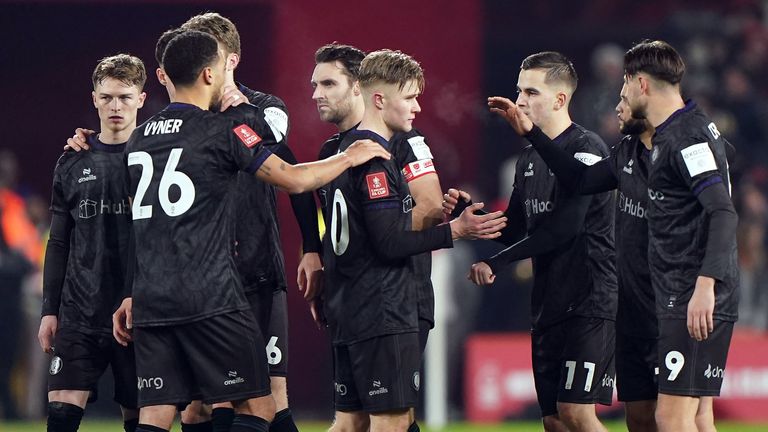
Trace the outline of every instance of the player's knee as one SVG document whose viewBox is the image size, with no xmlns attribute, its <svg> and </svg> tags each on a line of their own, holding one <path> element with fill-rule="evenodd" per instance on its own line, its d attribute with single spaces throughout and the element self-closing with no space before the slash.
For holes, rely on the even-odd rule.
<svg viewBox="0 0 768 432">
<path fill-rule="evenodd" d="M 545 432 L 567 432 L 567 428 L 564 425 L 558 418 L 556 415 L 549 415 L 551 416 L 546 416 L 542 418 L 542 424 Z"/>
<path fill-rule="evenodd" d="M 83 408 L 69 403 L 54 401 L 48 403 L 48 431 L 74 432 L 78 430 L 84 412 Z"/>
<path fill-rule="evenodd" d="M 369 416 L 361 412 L 349 413 L 336 412 L 333 424 L 329 430 L 329 432 L 364 432 L 369 430 L 370 422 Z"/>
<path fill-rule="evenodd" d="M 194 424 L 206 422 L 211 420 L 211 406 L 204 404 L 200 401 L 192 401 L 180 414 L 182 424 Z"/>
<path fill-rule="evenodd" d="M 234 404 L 235 414 L 244 414 L 259 417 L 269 422 L 273 421 L 276 411 L 276 406 L 275 401 L 271 394 L 261 397 L 248 399 Z"/>
<path fill-rule="evenodd" d="M 632 401 L 626 404 L 626 420 L 627 426 L 630 432 L 656 432 L 656 423 L 654 415 L 655 408 L 655 404 L 648 404 L 638 405 Z"/>
</svg>

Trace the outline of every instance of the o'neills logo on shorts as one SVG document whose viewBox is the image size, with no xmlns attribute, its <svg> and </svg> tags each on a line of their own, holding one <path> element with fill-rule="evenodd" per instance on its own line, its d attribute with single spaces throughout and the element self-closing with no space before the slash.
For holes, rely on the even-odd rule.
<svg viewBox="0 0 768 432">
<path fill-rule="evenodd" d="M 236 371 L 230 371 L 229 370 L 228 375 L 231 379 L 225 380 L 224 385 L 228 386 L 243 383 L 245 382 L 245 378 L 236 376 L 238 375 Z"/>
<path fill-rule="evenodd" d="M 386 387 L 382 387 L 381 384 L 382 383 L 378 380 L 374 380 L 372 384 L 373 389 L 369 391 L 369 396 L 372 396 L 384 394 L 388 393 L 388 389 Z"/>
</svg>

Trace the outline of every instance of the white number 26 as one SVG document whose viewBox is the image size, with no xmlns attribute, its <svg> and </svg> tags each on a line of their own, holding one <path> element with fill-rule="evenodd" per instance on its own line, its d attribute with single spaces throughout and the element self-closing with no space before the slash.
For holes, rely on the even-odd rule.
<svg viewBox="0 0 768 432">
<path fill-rule="evenodd" d="M 176 171 L 183 149 L 174 147 L 171 151 L 158 187 L 158 197 L 161 207 L 167 215 L 173 217 L 181 215 L 190 209 L 194 201 L 195 195 L 195 188 L 191 178 L 181 171 Z M 140 151 L 129 153 L 127 162 L 128 166 L 141 165 L 142 171 L 132 205 L 132 216 L 134 220 L 151 218 L 153 213 L 153 205 L 140 205 L 150 185 L 154 170 L 152 157 L 146 152 Z M 178 201 L 171 202 L 169 192 L 172 185 L 178 186 L 181 192 Z"/>
</svg>

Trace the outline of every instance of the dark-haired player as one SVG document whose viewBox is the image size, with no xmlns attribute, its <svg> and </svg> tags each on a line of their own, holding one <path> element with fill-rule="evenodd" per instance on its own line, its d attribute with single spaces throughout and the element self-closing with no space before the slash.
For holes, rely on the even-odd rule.
<svg viewBox="0 0 768 432">
<path fill-rule="evenodd" d="M 532 298 L 532 343 L 534 376 L 545 431 L 605 431 L 595 413 L 594 403 L 610 404 L 613 390 L 615 325 L 617 290 L 614 260 L 613 227 L 613 197 L 607 192 L 587 198 L 573 194 L 555 178 L 544 160 L 529 146 L 524 149 L 518 161 L 514 188 L 506 214 L 511 220 L 500 240 L 511 246 L 495 256 L 474 264 L 469 275 L 478 284 L 494 283 L 495 274 L 514 261 L 533 256 L 534 286 Z M 518 79 L 518 105 L 550 140 L 580 163 L 591 166 L 609 152 L 602 140 L 595 134 L 572 122 L 567 109 L 578 82 L 572 63 L 564 55 L 554 52 L 542 52 L 528 57 L 523 61 Z"/>
<path fill-rule="evenodd" d="M 649 261 L 652 283 L 655 290 L 659 331 L 658 351 L 660 368 L 656 419 L 660 431 L 693 431 L 703 423 L 696 418 L 701 397 L 719 396 L 734 323 L 737 319 L 739 278 L 736 257 L 736 229 L 738 220 L 730 196 L 730 183 L 726 153 L 727 144 L 715 125 L 692 100 L 683 101 L 680 84 L 685 71 L 684 62 L 675 49 L 664 41 L 642 41 L 626 52 L 624 60 L 625 74 L 624 95 L 634 117 L 645 119 L 655 128 L 648 177 L 648 193 Z"/>
<path fill-rule="evenodd" d="M 54 354 L 49 370 L 48 431 L 64 432 L 78 430 L 89 395 L 95 396 L 99 377 L 111 366 L 115 382 L 115 400 L 122 408 L 125 431 L 133 431 L 138 423 L 136 379 L 133 345 L 122 347 L 111 338 L 111 315 L 124 296 L 130 231 L 130 209 L 123 167 L 125 143 L 136 126 L 137 110 L 142 107 L 145 97 L 142 91 L 146 78 L 145 68 L 140 59 L 125 53 L 101 59 L 93 73 L 93 102 L 100 117 L 100 132 L 88 138 L 93 151 L 84 153 L 66 152 L 59 158 L 54 174 L 51 209 L 53 213 L 44 269 L 44 293 L 39 338 L 42 349 Z"/>
<path fill-rule="evenodd" d="M 372 142 L 357 142 L 345 152 L 323 161 L 295 166 L 286 163 L 262 146 L 276 139 L 259 110 L 246 103 L 219 115 L 208 110 L 219 101 L 226 74 L 226 59 L 215 38 L 202 32 L 187 31 L 172 39 L 163 56 L 163 68 L 176 89 L 173 102 L 138 128 L 129 141 L 127 154 L 137 255 L 133 292 L 133 320 L 139 380 L 140 431 L 169 430 L 177 404 L 183 404 L 200 395 L 205 403 L 233 401 L 236 413 L 231 431 L 267 431 L 275 409 L 270 389 L 264 343 L 244 295 L 234 259 L 235 222 L 232 213 L 236 192 L 236 172 L 243 170 L 293 193 L 303 192 L 327 182 L 344 170 L 378 156 L 387 158 L 389 154 Z M 124 342 L 125 324 L 119 314 L 115 319 L 115 336 Z"/>
</svg>

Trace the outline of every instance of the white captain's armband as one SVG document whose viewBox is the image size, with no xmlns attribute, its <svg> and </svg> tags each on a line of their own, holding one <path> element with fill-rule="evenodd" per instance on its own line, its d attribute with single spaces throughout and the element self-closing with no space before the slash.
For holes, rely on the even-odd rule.
<svg viewBox="0 0 768 432">
<path fill-rule="evenodd" d="M 602 157 L 597 155 L 585 152 L 577 152 L 574 154 L 574 158 L 586 165 L 590 166 L 594 164 L 603 159 Z"/>
<path fill-rule="evenodd" d="M 417 160 L 429 159 L 433 159 L 429 146 L 427 145 L 423 136 L 415 136 L 407 139 L 410 145 L 415 156 Z"/>
<path fill-rule="evenodd" d="M 424 159 L 426 160 L 421 160 L 410 163 L 403 168 L 402 172 L 407 182 L 409 182 L 429 173 L 435 173 L 436 171 L 432 159 Z"/>
<path fill-rule="evenodd" d="M 717 170 L 717 167 L 714 156 L 707 142 L 704 142 L 692 145 L 680 151 L 690 176 L 693 177 L 699 174 L 709 171 Z"/>
<path fill-rule="evenodd" d="M 264 109 L 264 118 L 271 130 L 275 138 L 276 142 L 282 141 L 284 136 L 287 135 L 288 123 L 288 116 L 286 112 L 276 107 L 268 107 Z"/>
</svg>

